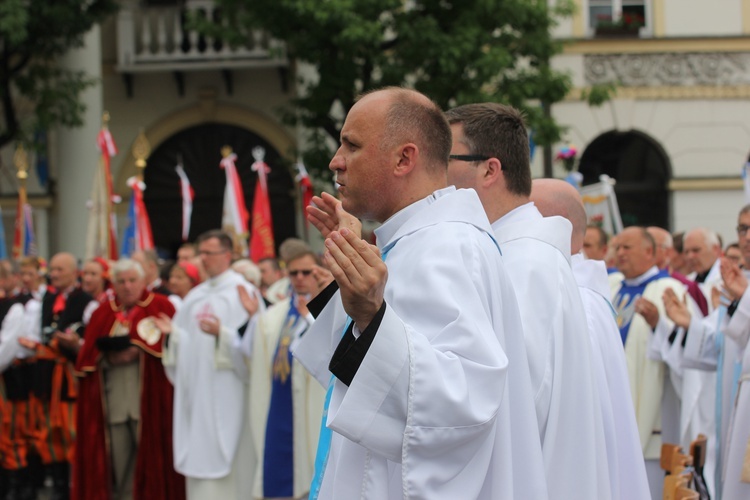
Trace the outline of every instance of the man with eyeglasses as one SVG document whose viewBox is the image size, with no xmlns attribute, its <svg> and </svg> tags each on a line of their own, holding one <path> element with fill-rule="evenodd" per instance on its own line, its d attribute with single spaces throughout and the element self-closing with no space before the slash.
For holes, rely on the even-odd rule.
<svg viewBox="0 0 750 500">
<path fill-rule="evenodd" d="M 163 361 L 168 376 L 174 385 L 174 420 L 173 437 L 175 470 L 187 477 L 187 498 L 202 500 L 215 500 L 219 498 L 250 498 L 255 464 L 247 405 L 247 386 L 249 373 L 245 358 L 237 347 L 250 317 L 237 294 L 240 287 L 259 301 L 258 310 L 263 311 L 264 305 L 257 289 L 231 268 L 233 241 L 227 233 L 212 229 L 197 239 L 198 254 L 209 279 L 189 291 L 172 323 L 165 314 L 156 320 L 159 330 L 169 335 L 164 344 Z"/>
<path fill-rule="evenodd" d="M 258 308 L 257 300 L 242 288 L 238 289 L 244 306 L 252 318 L 241 341 L 241 348 L 246 357 L 251 360 L 250 394 L 251 408 L 251 426 L 256 455 L 256 465 L 253 498 L 307 498 L 312 476 L 314 458 L 326 390 L 292 357 L 292 352 L 314 319 L 307 307 L 307 302 L 320 291 L 316 276 L 328 273 L 319 264 L 316 255 L 307 245 L 284 257 L 293 292 L 260 314 L 255 314 Z"/>
<path fill-rule="evenodd" d="M 570 263 L 571 223 L 562 217 L 543 217 L 529 198 L 532 184 L 529 162 L 529 140 L 522 114 L 514 108 L 494 103 L 463 105 L 445 112 L 454 135 L 448 170 L 448 182 L 459 188 L 474 188 L 478 194 L 503 254 L 504 261 L 519 304 L 535 401 L 537 425 L 542 445 L 548 491 L 557 498 L 608 498 L 612 496 L 602 416 L 584 310 Z M 577 458 L 574 462 L 566 459 L 573 448 Z"/>
<path fill-rule="evenodd" d="M 746 293 L 747 283 L 750 273 L 728 259 L 722 257 L 718 266 L 721 276 L 720 305 L 704 318 L 692 313 L 687 306 L 671 294 L 664 294 L 665 311 L 679 328 L 674 337 L 673 345 L 684 347 L 675 350 L 683 367 L 716 372 L 716 394 L 715 415 L 717 435 L 715 483 L 715 493 L 720 493 L 724 487 L 724 499 L 744 498 L 750 493 L 750 489 L 740 481 L 740 472 L 742 465 L 741 446 L 746 446 L 750 429 L 742 423 L 736 430 L 730 428 L 733 412 L 740 411 L 738 395 L 739 388 L 745 389 L 744 398 L 748 397 L 746 388 L 741 387 L 741 381 L 749 377 L 741 374 L 750 368 L 750 360 L 743 361 L 743 352 L 747 356 L 746 346 L 750 332 L 750 294 Z M 750 226 L 750 204 L 740 210 L 737 229 L 739 244 L 746 267 L 750 262 L 750 238 L 747 231 Z M 733 440 L 741 438 L 743 432 L 746 440 L 735 445 Z M 747 401 L 741 411 L 747 412 Z"/>
</svg>

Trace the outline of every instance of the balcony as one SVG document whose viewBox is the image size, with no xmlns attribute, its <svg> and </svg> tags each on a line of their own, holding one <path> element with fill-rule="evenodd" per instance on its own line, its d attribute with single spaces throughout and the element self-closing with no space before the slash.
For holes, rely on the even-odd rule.
<svg viewBox="0 0 750 500">
<path fill-rule="evenodd" d="M 178 74 L 188 71 L 221 70 L 226 72 L 237 69 L 277 67 L 284 69 L 288 64 L 284 44 L 269 37 L 263 30 L 253 30 L 245 44 L 234 48 L 219 40 L 214 40 L 186 28 L 186 21 L 190 15 L 197 14 L 216 20 L 220 20 L 220 14 L 211 0 L 190 0 L 186 2 L 174 2 L 175 5 L 144 6 L 134 1 L 124 3 L 117 17 L 117 70 L 126 75 L 148 72 L 174 72 Z M 161 4 L 169 2 L 154 2 Z"/>
</svg>

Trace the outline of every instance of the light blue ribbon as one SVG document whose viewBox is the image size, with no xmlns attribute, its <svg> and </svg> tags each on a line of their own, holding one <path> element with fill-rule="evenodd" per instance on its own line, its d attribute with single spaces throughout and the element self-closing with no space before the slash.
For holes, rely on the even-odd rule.
<svg viewBox="0 0 750 500">
<path fill-rule="evenodd" d="M 328 459 L 330 452 L 332 437 L 332 430 L 326 426 L 328 412 L 334 386 L 335 376 L 332 375 L 330 380 L 325 399 L 320 428 L 319 438 L 314 465 L 315 469 L 309 495 L 307 500 L 317 500 L 319 496 Z M 342 338 L 352 323 L 352 319 L 348 315 L 342 334 Z M 388 253 L 393 247 L 395 243 L 385 249 L 382 255 L 382 260 L 385 261 Z"/>
<path fill-rule="evenodd" d="M 727 312 L 727 307 L 722 304 L 719 308 L 716 328 L 715 347 L 718 352 L 717 370 L 715 414 L 716 422 L 715 424 L 716 428 L 717 451 L 714 484 L 716 485 L 715 500 L 720 500 L 721 498 L 722 455 L 722 435 L 721 431 L 722 427 L 723 401 L 723 371 L 725 352 L 725 339 L 721 327 L 723 319 Z"/>
</svg>

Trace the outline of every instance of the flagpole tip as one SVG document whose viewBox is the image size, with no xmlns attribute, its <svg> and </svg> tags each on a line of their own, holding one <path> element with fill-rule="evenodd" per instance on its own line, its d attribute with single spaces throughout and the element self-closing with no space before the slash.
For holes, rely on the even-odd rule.
<svg viewBox="0 0 750 500">
<path fill-rule="evenodd" d="M 233 152 L 232 147 L 228 145 L 226 145 L 221 148 L 221 152 L 222 158 L 226 158 L 232 154 Z"/>
</svg>

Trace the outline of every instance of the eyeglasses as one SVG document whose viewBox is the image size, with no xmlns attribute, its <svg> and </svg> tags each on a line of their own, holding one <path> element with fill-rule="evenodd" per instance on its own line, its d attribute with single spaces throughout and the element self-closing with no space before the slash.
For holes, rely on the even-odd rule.
<svg viewBox="0 0 750 500">
<path fill-rule="evenodd" d="M 220 255 L 225 253 L 229 251 L 227 250 L 209 251 L 207 250 L 199 250 L 198 253 L 200 255 L 205 255 L 207 256 Z"/>
<path fill-rule="evenodd" d="M 742 224 L 739 224 L 736 229 L 737 232 L 739 236 L 746 236 L 748 232 L 749 229 L 750 231 L 750 226 Z"/>
<path fill-rule="evenodd" d="M 479 162 L 487 160 L 491 158 L 486 156 L 480 155 L 455 155 L 451 154 L 448 159 L 467 162 Z"/>
<path fill-rule="evenodd" d="M 311 275 L 313 271 L 314 270 L 295 270 L 291 271 L 288 271 L 288 273 L 291 277 L 295 277 L 300 274 L 306 277 Z"/>
</svg>

